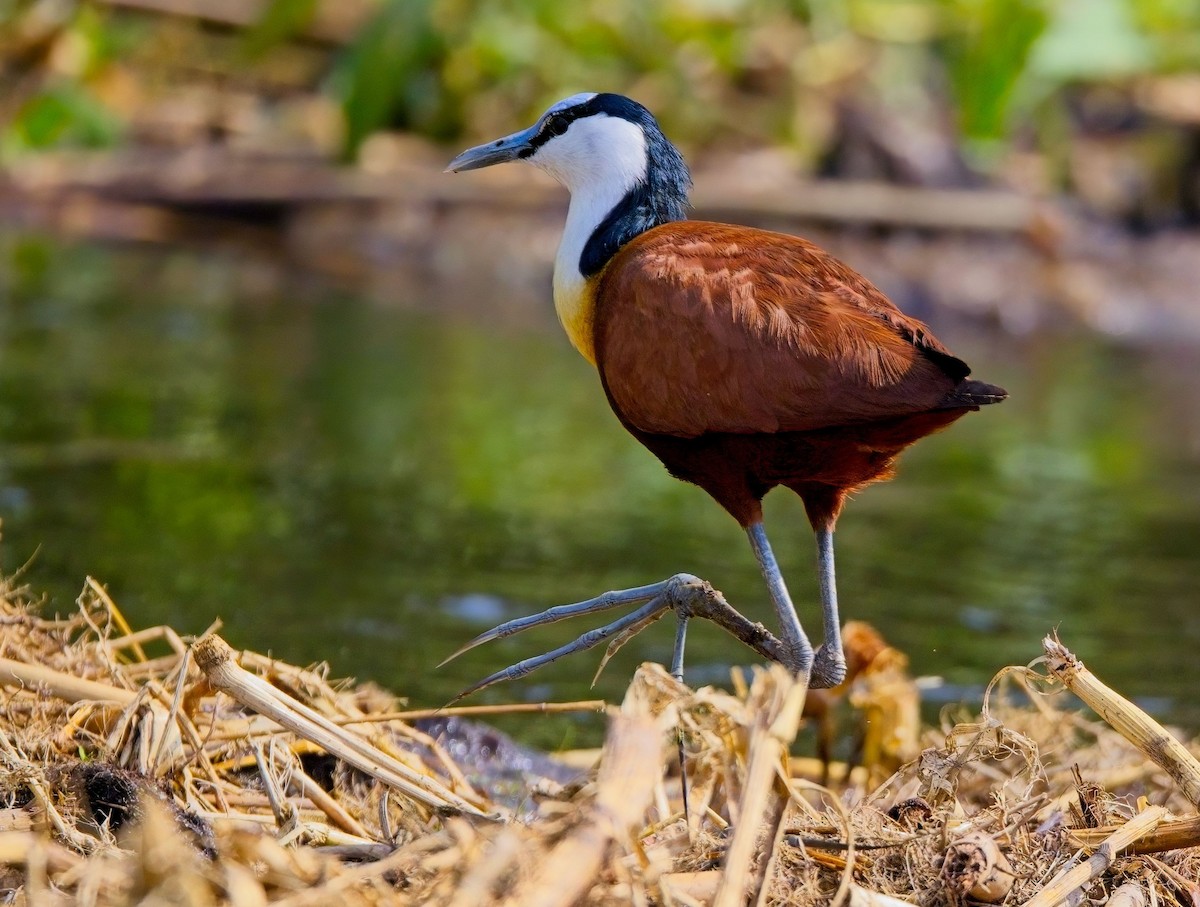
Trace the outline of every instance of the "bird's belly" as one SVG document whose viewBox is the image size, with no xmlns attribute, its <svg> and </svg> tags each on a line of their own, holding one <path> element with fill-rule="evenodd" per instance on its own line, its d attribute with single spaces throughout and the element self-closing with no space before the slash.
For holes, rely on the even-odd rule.
<svg viewBox="0 0 1200 907">
<path fill-rule="evenodd" d="M 890 478 L 895 460 L 905 447 L 956 420 L 968 410 L 932 411 L 884 421 L 816 430 L 757 434 L 709 433 L 690 438 L 643 432 L 626 424 L 626 428 L 663 463 L 673 476 L 703 488 L 744 525 L 758 515 L 761 498 L 775 486 L 788 486 L 804 495 L 803 489 L 821 487 L 850 493 L 863 486 Z"/>
</svg>

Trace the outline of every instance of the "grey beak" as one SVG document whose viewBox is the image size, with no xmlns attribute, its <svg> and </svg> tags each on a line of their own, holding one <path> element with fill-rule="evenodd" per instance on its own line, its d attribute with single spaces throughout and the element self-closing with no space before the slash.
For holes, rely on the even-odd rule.
<svg viewBox="0 0 1200 907">
<path fill-rule="evenodd" d="M 478 169 L 523 158 L 530 149 L 530 142 L 536 133 L 536 126 L 491 142 L 468 149 L 452 160 L 446 167 L 446 172 L 459 172 Z"/>
</svg>

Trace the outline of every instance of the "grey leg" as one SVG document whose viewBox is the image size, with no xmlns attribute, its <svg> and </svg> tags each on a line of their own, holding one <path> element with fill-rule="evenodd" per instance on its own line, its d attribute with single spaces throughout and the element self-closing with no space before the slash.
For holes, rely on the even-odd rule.
<svg viewBox="0 0 1200 907">
<path fill-rule="evenodd" d="M 812 671 L 814 655 L 812 647 L 802 627 L 770 546 L 762 522 L 757 522 L 747 528 L 747 534 L 765 580 L 780 623 L 780 637 L 785 649 L 785 657 L 777 660 L 795 674 L 807 679 Z"/>
<path fill-rule="evenodd" d="M 679 614 L 670 672 L 673 677 L 681 683 L 683 682 L 683 673 L 684 655 L 689 614 Z"/>
<path fill-rule="evenodd" d="M 823 528 L 816 531 L 818 550 L 818 570 L 822 610 L 824 641 L 816 653 L 812 673 L 812 687 L 817 688 L 828 688 L 840 684 L 846 675 L 846 663 L 842 644 L 835 575 L 833 533 L 831 529 Z"/>
</svg>

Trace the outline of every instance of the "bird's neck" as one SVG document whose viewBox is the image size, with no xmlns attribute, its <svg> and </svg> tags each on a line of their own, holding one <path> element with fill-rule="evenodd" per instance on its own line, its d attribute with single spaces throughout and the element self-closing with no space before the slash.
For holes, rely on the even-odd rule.
<svg viewBox="0 0 1200 907">
<path fill-rule="evenodd" d="M 553 283 L 556 312 L 572 344 L 590 362 L 595 364 L 593 337 L 595 301 L 592 278 L 596 273 L 585 273 L 583 265 L 587 248 L 603 224 L 607 215 L 619 205 L 628 190 L 613 192 L 610 186 L 599 185 L 572 193 L 566 223 L 556 257 Z"/>
<path fill-rule="evenodd" d="M 595 290 L 597 279 L 618 249 L 648 229 L 685 218 L 690 177 L 678 151 L 660 134 L 650 136 L 626 158 L 617 153 L 608 158 L 609 173 L 589 175 L 588 180 L 564 180 L 572 194 L 565 227 L 556 258 L 554 274 L 554 299 L 557 313 L 574 347 L 595 365 L 593 330 L 596 303 Z"/>
</svg>

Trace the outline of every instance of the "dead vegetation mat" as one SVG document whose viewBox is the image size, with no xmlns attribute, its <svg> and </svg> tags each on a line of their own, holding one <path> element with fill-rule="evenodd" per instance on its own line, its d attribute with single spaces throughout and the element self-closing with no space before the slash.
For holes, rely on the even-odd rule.
<svg viewBox="0 0 1200 907">
<path fill-rule="evenodd" d="M 565 905 L 918 904 L 1108 902 L 1129 907 L 1200 904 L 1200 767 L 1187 747 L 1101 683 L 1054 639 L 1033 667 L 1005 669 L 993 682 L 982 712 L 923 728 L 903 728 L 888 710 L 912 684 L 895 671 L 864 672 L 842 693 L 874 739 L 856 770 L 837 767 L 823 786 L 805 776 L 812 761 L 789 755 L 803 718 L 805 691 L 778 668 L 735 675 L 731 691 L 686 688 L 653 664 L 638 670 L 622 703 L 609 706 L 605 743 L 573 781 L 526 774 L 524 784 L 497 785 L 471 767 L 470 754 L 423 729 L 395 698 L 369 685 L 332 681 L 323 667 L 300 668 L 251 652 L 235 652 L 212 632 L 187 641 L 166 626 L 133 632 L 101 585 L 89 579 L 74 615 L 45 618 L 27 588 L 0 578 L 0 903 L 116 905 Z M 903 763 L 879 732 L 918 744 Z M 681 752 L 686 764 L 686 810 L 679 768 Z M 1081 709 L 1064 685 L 1096 710 Z"/>
</svg>

